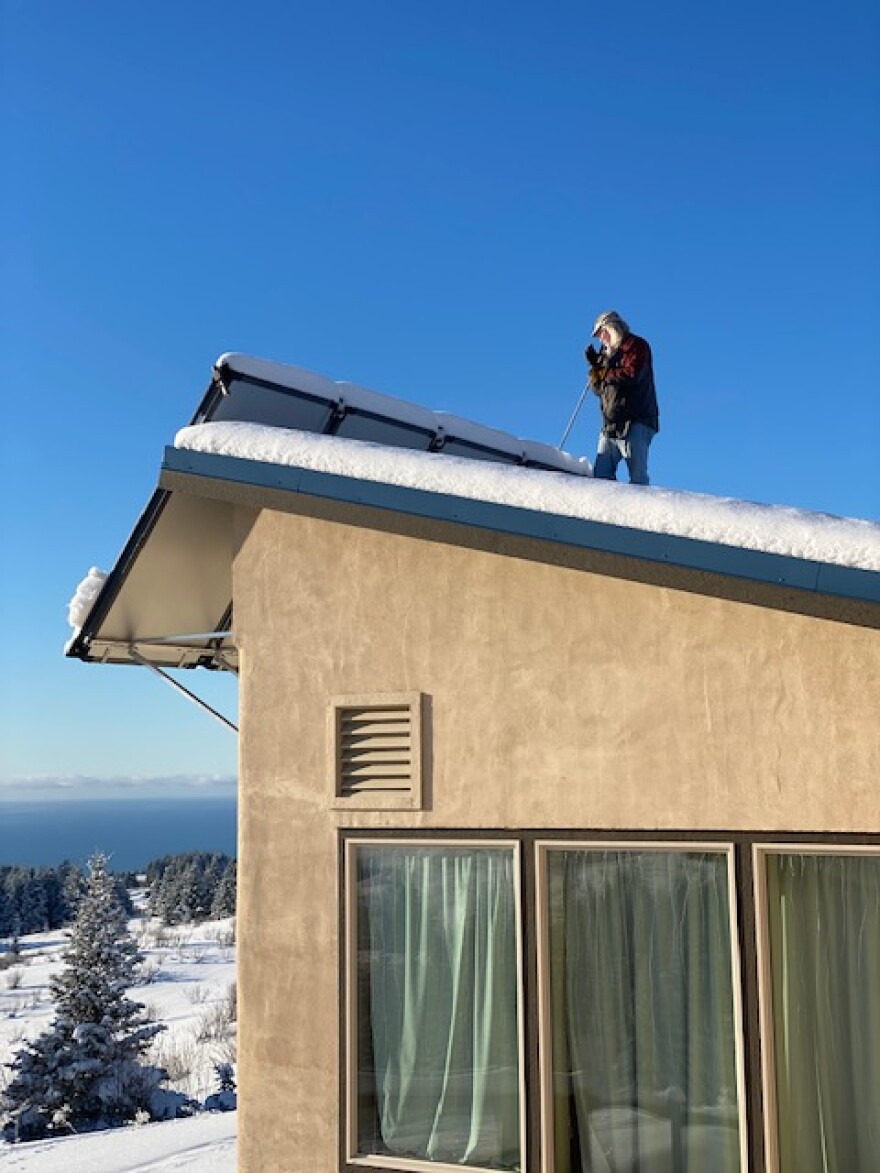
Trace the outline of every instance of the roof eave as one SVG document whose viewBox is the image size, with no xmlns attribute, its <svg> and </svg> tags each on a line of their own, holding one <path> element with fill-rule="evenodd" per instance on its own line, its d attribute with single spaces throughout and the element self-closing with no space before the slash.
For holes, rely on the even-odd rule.
<svg viewBox="0 0 880 1173">
<path fill-rule="evenodd" d="M 227 505 L 195 496 L 174 494 L 160 485 L 150 499 L 82 625 L 65 647 L 65 656 L 98 663 L 139 664 L 145 660 L 159 667 L 184 668 L 202 667 L 235 670 L 236 654 L 231 630 L 231 548 L 229 530 L 230 511 Z"/>
<path fill-rule="evenodd" d="M 208 492 L 208 482 L 222 482 L 241 489 L 282 491 L 319 499 L 362 506 L 511 535 L 810 592 L 868 602 L 880 602 L 880 573 L 778 554 L 564 516 L 514 506 L 283 465 L 169 447 L 165 450 L 160 486 L 186 488 L 188 492 Z"/>
</svg>

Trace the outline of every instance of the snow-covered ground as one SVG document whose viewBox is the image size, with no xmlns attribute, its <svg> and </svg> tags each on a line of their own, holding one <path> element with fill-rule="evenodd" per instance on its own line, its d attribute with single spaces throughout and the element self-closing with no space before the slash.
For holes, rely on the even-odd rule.
<svg viewBox="0 0 880 1173">
<path fill-rule="evenodd" d="M 235 1063 L 235 945 L 231 919 L 168 928 L 138 917 L 130 925 L 145 957 L 144 975 L 150 979 L 130 992 L 132 997 L 148 1006 L 152 1019 L 167 1024 L 148 1057 L 171 1072 L 169 1086 L 200 1102 L 217 1089 L 215 1063 Z M 16 1145 L 0 1143 L 0 1168 L 11 1173 L 146 1173 L 153 1170 L 182 1170 L 186 1173 L 235 1173 L 236 1112 L 200 1113 L 191 1118 Z M 0 969 L 0 1088 L 9 1077 L 8 1064 L 21 1040 L 34 1038 L 48 1025 L 54 1010 L 47 983 L 51 974 L 60 970 L 66 941 L 63 930 L 21 937 L 21 960 L 8 967 L 8 955 L 0 954 L 4 968 Z"/>
<path fill-rule="evenodd" d="M 163 1171 L 182 1171 L 186 1173 L 233 1173 L 236 1167 L 235 1147 L 236 1112 L 204 1113 L 192 1118 L 125 1128 L 79 1136 L 17 1145 L 0 1145 L 0 1166 L 4 1173 L 149 1173 Z"/>
</svg>

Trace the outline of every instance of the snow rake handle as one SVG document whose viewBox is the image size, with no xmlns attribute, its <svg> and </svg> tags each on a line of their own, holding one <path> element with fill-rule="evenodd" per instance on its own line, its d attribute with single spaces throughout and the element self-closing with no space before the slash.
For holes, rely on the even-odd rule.
<svg viewBox="0 0 880 1173">
<path fill-rule="evenodd" d="M 590 386 L 589 380 L 584 386 L 567 426 L 557 448 L 562 449 L 570 433 L 581 408 Z"/>
</svg>

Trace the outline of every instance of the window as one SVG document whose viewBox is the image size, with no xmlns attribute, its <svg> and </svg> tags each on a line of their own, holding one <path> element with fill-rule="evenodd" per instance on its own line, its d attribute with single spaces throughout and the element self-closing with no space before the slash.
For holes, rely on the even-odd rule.
<svg viewBox="0 0 880 1173">
<path fill-rule="evenodd" d="M 714 847 L 703 850 L 664 849 L 642 844 L 637 849 L 581 844 L 539 846 L 540 908 L 546 918 L 542 934 L 542 1029 L 544 1134 L 549 1142 L 547 1168 L 555 1173 L 628 1173 L 658 1170 L 733 1173 L 745 1167 L 737 949 L 732 924 L 731 852 Z"/>
<path fill-rule="evenodd" d="M 880 1168 L 880 835 L 866 843 L 759 843 L 745 834 L 728 843 L 708 831 L 700 841 L 666 842 L 630 831 L 627 840 L 549 832 L 474 840 L 463 832 L 418 839 L 385 831 L 345 832 L 346 1002 L 346 1166 L 400 1171 L 471 1170 L 541 1173 L 775 1173 L 876 1173 Z"/>
<path fill-rule="evenodd" d="M 767 1164 L 772 1173 L 873 1173 L 880 1168 L 880 853 L 826 851 L 790 845 L 755 849 L 763 965 L 762 998 L 762 1037 L 764 1041 L 765 1093 L 768 1101 Z"/>
<path fill-rule="evenodd" d="M 423 1169 L 425 1161 L 435 1168 L 522 1169 L 522 1030 L 518 896 L 518 847 L 509 844 L 475 845 L 461 842 L 438 844 L 349 840 L 347 846 L 348 954 L 348 1159 L 356 1163 L 391 1163 L 394 1169 Z"/>
</svg>

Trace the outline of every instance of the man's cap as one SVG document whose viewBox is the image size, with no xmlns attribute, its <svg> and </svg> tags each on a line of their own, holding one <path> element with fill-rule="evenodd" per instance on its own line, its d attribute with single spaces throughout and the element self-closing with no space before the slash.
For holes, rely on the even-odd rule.
<svg viewBox="0 0 880 1173">
<path fill-rule="evenodd" d="M 610 326 L 620 328 L 625 323 L 620 314 L 615 311 L 606 311 L 598 316 L 595 322 L 592 332 L 592 336 L 597 336 L 600 329 Z"/>
</svg>

